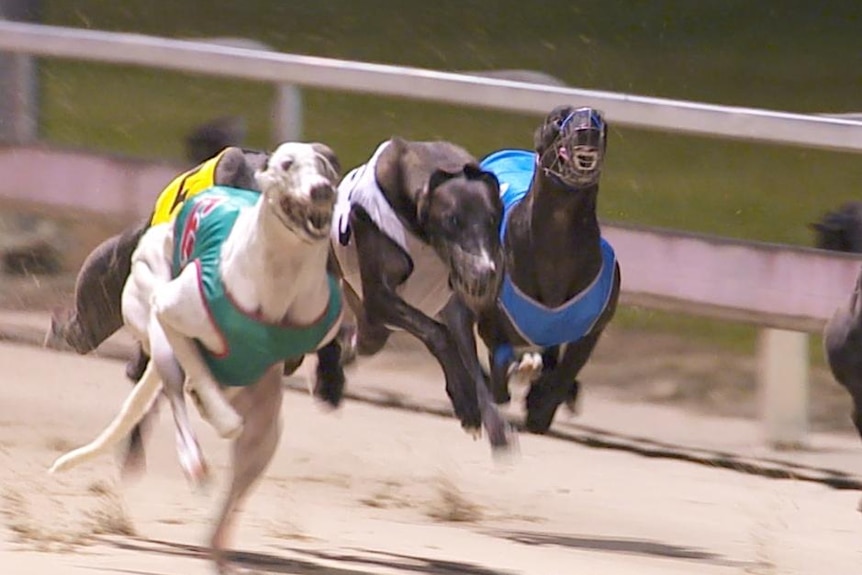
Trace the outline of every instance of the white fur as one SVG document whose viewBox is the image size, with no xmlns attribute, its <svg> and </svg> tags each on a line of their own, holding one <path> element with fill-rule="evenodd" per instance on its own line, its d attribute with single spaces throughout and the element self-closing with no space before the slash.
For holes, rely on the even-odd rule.
<svg viewBox="0 0 862 575">
<path fill-rule="evenodd" d="M 241 308 L 258 311 L 265 320 L 307 323 L 322 315 L 329 298 L 326 265 L 328 245 L 328 228 L 320 238 L 308 236 L 308 230 L 290 219 L 282 208 L 282 200 L 287 196 L 303 209 L 310 209 L 310 189 L 321 184 L 330 184 L 334 174 L 320 172 L 320 155 L 309 144 L 284 143 L 272 154 L 265 169 L 255 175 L 263 193 L 263 200 L 239 215 L 232 231 L 222 247 L 222 278 L 227 289 Z M 123 291 L 123 314 L 126 325 L 154 360 L 116 418 L 96 440 L 59 458 L 50 470 L 57 471 L 67 469 L 103 453 L 123 438 L 144 415 L 160 391 L 165 373 L 156 374 L 152 364 L 162 365 L 155 359 L 172 353 L 185 373 L 187 389 L 197 396 L 203 414 L 223 437 L 236 437 L 242 432 L 243 422 L 212 377 L 194 341 L 216 353 L 224 349 L 220 334 L 212 323 L 199 291 L 197 266 L 189 265 L 174 280 L 170 278 L 173 229 L 171 223 L 150 228 L 143 236 L 133 256 L 132 272 Z M 188 459 L 182 448 L 196 449 L 182 406 L 172 402 L 181 443 L 181 460 Z M 328 343 L 335 335 L 339 325 L 338 321 L 320 344 Z"/>
</svg>

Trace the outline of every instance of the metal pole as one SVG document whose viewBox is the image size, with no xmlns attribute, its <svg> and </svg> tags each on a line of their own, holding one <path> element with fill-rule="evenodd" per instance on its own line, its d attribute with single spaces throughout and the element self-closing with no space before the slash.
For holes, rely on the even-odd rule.
<svg viewBox="0 0 862 575">
<path fill-rule="evenodd" d="M 21 53 L 0 53 L 0 142 L 9 143 L 27 143 L 38 139 L 39 111 L 37 61 L 32 55 Z M 0 20 L 11 20 L 27 22 L 38 22 L 40 13 L 41 4 L 40 0 L 0 0 Z"/>
<path fill-rule="evenodd" d="M 302 114 L 303 108 L 301 90 L 296 84 L 281 83 L 276 85 L 276 96 L 274 104 L 274 116 L 273 135 L 276 142 L 293 141 L 300 141 L 302 137 Z"/>
<path fill-rule="evenodd" d="M 290 83 L 275 83 L 275 98 L 272 106 L 272 117 L 271 136 L 275 144 L 285 141 L 299 141 L 302 135 L 303 111 L 301 90 L 298 85 Z M 259 50 L 273 51 L 271 46 L 253 39 L 234 37 L 214 37 L 200 39 L 200 41 L 223 46 Z"/>
</svg>

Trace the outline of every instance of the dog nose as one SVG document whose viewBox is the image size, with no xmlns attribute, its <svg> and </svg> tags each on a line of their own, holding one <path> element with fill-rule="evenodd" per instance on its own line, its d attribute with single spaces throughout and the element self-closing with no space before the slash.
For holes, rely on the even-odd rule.
<svg viewBox="0 0 862 575">
<path fill-rule="evenodd" d="M 474 262 L 475 270 L 477 274 L 491 276 L 497 271 L 497 264 L 488 252 L 483 249 L 479 256 L 475 257 Z"/>
<path fill-rule="evenodd" d="M 319 203 L 332 202 L 335 196 L 335 188 L 329 183 L 320 183 L 312 186 L 310 190 L 310 197 L 313 202 Z"/>
</svg>

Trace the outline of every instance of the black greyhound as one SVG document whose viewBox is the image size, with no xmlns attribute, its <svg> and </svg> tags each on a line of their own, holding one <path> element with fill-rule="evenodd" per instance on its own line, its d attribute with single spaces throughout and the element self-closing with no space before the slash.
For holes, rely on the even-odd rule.
<svg viewBox="0 0 862 575">
<path fill-rule="evenodd" d="M 352 336 L 341 338 L 347 357 L 352 347 L 358 355 L 374 355 L 384 346 L 393 329 L 403 329 L 422 341 L 443 368 L 447 393 L 464 429 L 477 430 L 484 424 L 492 447 L 499 448 L 509 445 L 509 429 L 495 407 L 481 371 L 468 371 L 461 348 L 476 344 L 471 331 L 462 341 L 463 331 L 452 326 L 473 325 L 477 312 L 495 304 L 502 274 L 503 257 L 498 235 L 502 212 L 498 181 L 493 174 L 481 170 L 474 157 L 462 148 L 445 141 L 423 142 L 409 141 L 396 137 L 381 144 L 368 162 L 346 175 L 339 187 L 339 200 L 334 217 L 332 250 L 356 324 Z M 337 406 L 342 392 L 341 388 L 316 389 L 314 393 Z M 329 386 L 332 379 L 322 378 L 320 382 Z"/>
<path fill-rule="evenodd" d="M 577 376 L 590 357 L 599 337 L 614 315 L 622 277 L 611 246 L 602 239 L 596 213 L 599 182 L 606 150 L 607 127 L 601 113 L 595 109 L 560 106 L 551 111 L 534 134 L 535 153 L 527 150 L 502 150 L 485 157 L 480 166 L 498 175 L 506 211 L 501 231 L 505 256 L 505 275 L 497 305 L 479 312 L 478 331 L 489 351 L 490 387 L 497 403 L 509 402 L 509 379 L 514 372 L 531 364 L 534 373 L 526 400 L 526 429 L 533 433 L 546 433 L 560 404 L 566 403 L 574 409 L 579 389 Z"/>
<path fill-rule="evenodd" d="M 847 301 L 838 307 L 826 325 L 823 331 L 825 356 L 833 376 L 851 395 L 854 405 L 852 420 L 862 438 L 862 272 L 860 272 L 854 289 Z M 819 222 L 812 223 L 810 227 L 816 232 L 816 244 L 818 248 L 854 253 L 862 253 L 862 202 L 848 202 L 835 211 L 828 212 Z M 862 500 L 858 509 L 862 510 Z"/>
<path fill-rule="evenodd" d="M 818 248 L 836 251 L 855 253 L 862 253 L 862 202 L 847 202 L 835 210 L 827 212 L 819 221 L 811 223 L 809 227 L 816 232 L 815 244 Z"/>
</svg>

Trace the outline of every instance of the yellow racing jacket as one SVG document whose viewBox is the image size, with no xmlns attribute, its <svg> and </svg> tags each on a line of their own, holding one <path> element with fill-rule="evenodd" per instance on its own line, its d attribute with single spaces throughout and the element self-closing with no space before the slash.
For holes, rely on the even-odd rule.
<svg viewBox="0 0 862 575">
<path fill-rule="evenodd" d="M 150 223 L 151 226 L 172 221 L 182 206 L 185 200 L 215 185 L 215 169 L 228 148 L 225 148 L 214 157 L 179 175 L 167 185 L 158 197 Z"/>
</svg>

